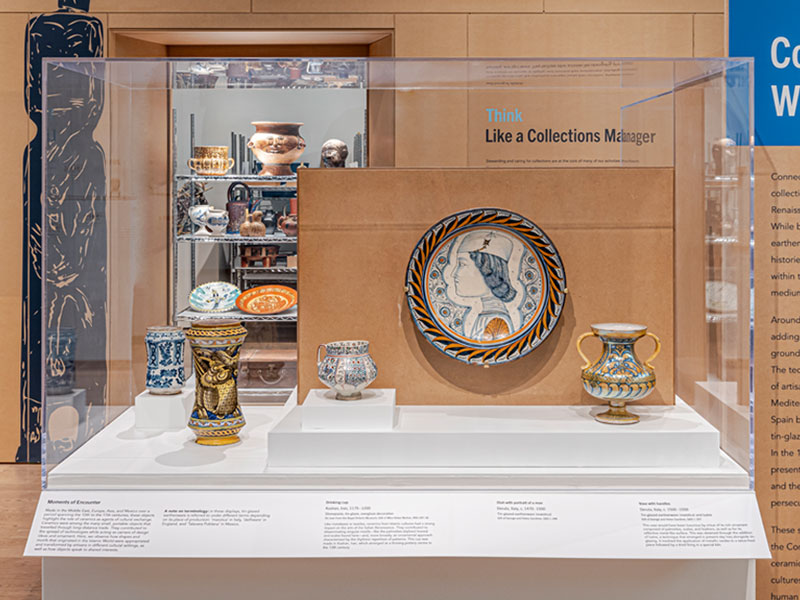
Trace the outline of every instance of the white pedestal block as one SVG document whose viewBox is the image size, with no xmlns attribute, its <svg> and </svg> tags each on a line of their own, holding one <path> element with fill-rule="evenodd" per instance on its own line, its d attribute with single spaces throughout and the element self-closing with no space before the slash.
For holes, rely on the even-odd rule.
<svg viewBox="0 0 800 600">
<path fill-rule="evenodd" d="M 673 406 L 636 406 L 641 421 L 634 425 L 617 426 L 600 423 L 593 419 L 593 413 L 604 409 L 596 406 L 402 406 L 397 409 L 397 423 L 392 431 L 374 432 L 305 430 L 302 425 L 301 407 L 294 408 L 268 435 L 269 467 L 659 467 L 711 467 L 719 463 L 719 432 L 689 406 L 680 403 Z"/>
<path fill-rule="evenodd" d="M 302 431 L 392 431 L 395 419 L 395 389 L 367 389 L 362 392 L 362 398 L 357 400 L 336 400 L 334 391 L 329 389 L 311 389 L 300 409 L 301 411 Z"/>
<path fill-rule="evenodd" d="M 179 394 L 164 395 L 152 394 L 147 391 L 140 393 L 135 400 L 135 427 L 139 429 L 164 430 L 173 430 L 186 428 L 194 402 L 194 388 L 184 388 Z"/>
</svg>

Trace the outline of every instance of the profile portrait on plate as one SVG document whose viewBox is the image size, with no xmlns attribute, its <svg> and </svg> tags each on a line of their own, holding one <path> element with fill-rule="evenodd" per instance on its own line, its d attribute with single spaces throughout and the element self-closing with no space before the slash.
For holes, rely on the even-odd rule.
<svg viewBox="0 0 800 600">
<path fill-rule="evenodd" d="M 494 232 L 487 233 L 478 231 L 465 235 L 458 245 L 456 257 L 456 267 L 453 277 L 456 294 L 462 298 L 479 298 L 481 303 L 480 310 L 473 322 L 468 335 L 473 339 L 483 341 L 490 341 L 510 335 L 514 327 L 509 311 L 509 306 L 519 294 L 511 283 L 508 264 L 513 248 L 513 242 L 502 234 Z"/>
<path fill-rule="evenodd" d="M 541 297 L 541 270 L 535 256 L 519 237 L 494 228 L 486 227 L 464 232 L 449 239 L 435 256 L 428 274 L 428 286 L 433 290 L 432 303 L 438 320 L 454 333 L 472 341 L 487 343 L 505 339 L 521 329 L 539 304 Z"/>
<path fill-rule="evenodd" d="M 555 326 L 560 316 L 566 293 L 564 270 L 559 255 L 549 238 L 532 221 L 504 209 L 483 208 L 464 211 L 449 216 L 430 227 L 417 244 L 411 256 L 406 273 L 406 292 L 411 316 L 421 333 L 440 351 L 463 362 L 488 365 L 515 360 L 538 346 Z"/>
</svg>

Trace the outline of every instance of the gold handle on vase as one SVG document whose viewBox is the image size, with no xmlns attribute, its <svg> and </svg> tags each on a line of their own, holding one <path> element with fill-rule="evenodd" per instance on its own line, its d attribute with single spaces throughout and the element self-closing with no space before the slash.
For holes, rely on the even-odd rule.
<svg viewBox="0 0 800 600">
<path fill-rule="evenodd" d="M 227 160 L 227 166 L 225 170 L 229 170 L 234 166 L 235 160 L 234 158 L 230 157 L 228 157 Z"/>
<path fill-rule="evenodd" d="M 193 170 L 197 170 L 199 168 L 194 165 L 194 163 L 199 159 L 194 158 L 190 158 L 187 162 L 187 166 L 191 169 Z"/>
<path fill-rule="evenodd" d="M 577 339 L 576 346 L 578 352 L 581 357 L 585 362 L 585 363 L 582 369 L 586 369 L 592 365 L 592 361 L 582 352 L 581 347 L 581 343 L 587 338 L 596 336 L 597 334 L 593 332 L 588 332 L 583 334 Z"/>
<path fill-rule="evenodd" d="M 646 332 L 645 335 L 646 336 L 652 337 L 655 343 L 655 349 L 653 353 L 644 363 L 650 370 L 655 368 L 650 364 L 659 354 L 661 350 L 661 342 L 659 338 L 654 334 L 650 332 Z"/>
</svg>

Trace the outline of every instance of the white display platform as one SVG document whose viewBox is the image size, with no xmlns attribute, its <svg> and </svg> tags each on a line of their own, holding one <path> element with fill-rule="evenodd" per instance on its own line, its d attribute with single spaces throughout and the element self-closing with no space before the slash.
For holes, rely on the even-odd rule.
<svg viewBox="0 0 800 600">
<path fill-rule="evenodd" d="M 117 600 L 172 599 L 176 597 L 215 598 L 222 596 L 251 597 L 270 589 L 270 593 L 293 598 L 324 594 L 331 600 L 374 599 L 376 589 L 387 599 L 423 598 L 477 600 L 496 595 L 508 600 L 536 598 L 568 598 L 572 600 L 699 599 L 753 600 L 754 560 L 624 560 L 535 558 L 292 558 L 274 559 L 222 558 L 42 558 L 43 600 L 82 600 L 87 597 L 112 596 Z M 127 496 L 130 489 L 190 490 L 200 488 L 223 490 L 239 498 L 234 489 L 307 490 L 383 489 L 401 493 L 406 489 L 465 490 L 616 490 L 714 490 L 725 496 L 729 490 L 748 490 L 749 474 L 719 450 L 714 465 L 674 467 L 509 468 L 384 467 L 380 468 L 268 467 L 267 443 L 276 424 L 293 409 L 294 397 L 286 407 L 244 405 L 243 410 L 248 422 L 237 445 L 218 447 L 198 447 L 190 430 L 159 432 L 136 430 L 134 412 L 130 408 L 48 474 L 48 489 L 120 490 Z M 209 578 L 197 575 L 211 563 L 225 575 Z M 508 522 L 509 534 L 518 535 L 518 522 Z M 281 538 L 291 543 L 295 532 L 289 531 Z M 602 520 L 607 513 L 601 509 L 596 516 Z M 198 544 L 213 544 L 205 536 Z"/>
<path fill-rule="evenodd" d="M 275 467 L 545 467 L 565 468 L 580 467 L 713 467 L 719 460 L 719 432 L 684 402 L 671 406 L 649 406 L 635 407 L 642 420 L 636 425 L 615 426 L 597 422 L 592 415 L 602 407 L 592 406 L 402 406 L 397 409 L 397 424 L 391 432 L 351 432 L 307 431 L 302 425 L 303 407 L 295 407 L 271 432 L 269 438 L 270 466 Z"/>
<path fill-rule="evenodd" d="M 183 388 L 180 393 L 167 395 L 153 394 L 147 391 L 140 393 L 135 399 L 134 409 L 135 415 L 135 425 L 137 429 L 156 430 L 176 430 L 184 428 L 188 422 L 194 402 L 195 388 Z"/>
<path fill-rule="evenodd" d="M 722 452 L 716 451 L 716 461 L 712 466 L 656 467 L 592 467 L 588 468 L 520 467 L 497 468 L 397 467 L 348 468 L 326 467 L 277 467 L 268 463 L 268 433 L 293 406 L 292 398 L 286 406 L 242 406 L 247 423 L 240 435 L 242 441 L 232 446 L 208 447 L 195 444 L 192 432 L 187 429 L 166 432 L 142 431 L 135 428 L 133 409 L 128 409 L 69 457 L 48 473 L 47 489 L 212 489 L 227 488 L 254 489 L 396 489 L 401 488 L 432 489 L 643 489 L 749 489 L 749 474 Z"/>
<path fill-rule="evenodd" d="M 328 389 L 311 389 L 302 406 L 297 409 L 301 411 L 301 426 L 304 431 L 391 431 L 395 425 L 396 389 L 368 389 L 363 391 L 360 400 L 337 400 L 335 391 Z"/>
</svg>

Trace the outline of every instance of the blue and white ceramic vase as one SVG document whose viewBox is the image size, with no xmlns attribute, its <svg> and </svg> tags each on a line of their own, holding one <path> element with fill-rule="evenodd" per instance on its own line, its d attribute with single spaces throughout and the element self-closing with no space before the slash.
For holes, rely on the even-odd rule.
<svg viewBox="0 0 800 600">
<path fill-rule="evenodd" d="M 317 356 L 318 376 L 321 382 L 336 392 L 336 399 L 343 400 L 353 400 L 361 398 L 361 392 L 377 378 L 377 367 L 369 353 L 369 341 L 338 341 L 320 345 L 317 350 Z M 321 349 L 325 349 L 326 356 L 322 360 L 321 355 Z"/>
<path fill-rule="evenodd" d="M 182 389 L 185 381 L 184 370 L 184 349 L 186 337 L 181 329 L 168 326 L 155 326 L 148 328 L 145 338 L 147 353 L 146 389 L 153 394 L 178 394 Z"/>
<path fill-rule="evenodd" d="M 627 411 L 626 404 L 645 398 L 654 389 L 656 381 L 655 371 L 651 363 L 660 352 L 661 344 L 657 336 L 647 331 L 646 326 L 626 323 L 603 323 L 591 325 L 592 332 L 581 335 L 577 341 L 578 352 L 585 362 L 582 368 L 581 378 L 584 388 L 591 396 L 609 403 L 609 409 L 594 416 L 597 421 L 612 424 L 632 424 L 639 421 L 639 417 Z M 585 338 L 597 336 L 603 342 L 603 353 L 594 363 L 581 351 L 581 343 Z M 635 343 L 644 336 L 652 337 L 655 343 L 654 353 L 644 362 L 639 360 L 634 349 Z"/>
<path fill-rule="evenodd" d="M 70 327 L 61 327 L 48 333 L 47 338 L 46 377 L 46 394 L 51 395 L 62 395 L 71 393 L 75 385 L 75 373 L 76 335 L 75 329 Z"/>
</svg>

